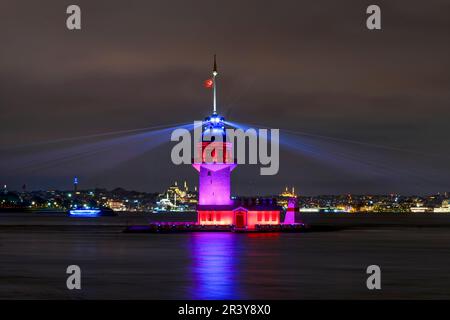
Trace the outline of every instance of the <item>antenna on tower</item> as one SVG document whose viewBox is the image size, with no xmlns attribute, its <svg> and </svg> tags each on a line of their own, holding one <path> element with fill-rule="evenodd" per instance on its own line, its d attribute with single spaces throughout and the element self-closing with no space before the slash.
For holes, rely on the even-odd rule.
<svg viewBox="0 0 450 320">
<path fill-rule="evenodd" d="M 217 105 L 216 96 L 217 92 L 216 79 L 217 74 L 218 76 L 217 67 L 216 58 L 216 54 L 214 54 L 214 58 L 213 75 L 213 114 L 217 114 Z"/>
</svg>

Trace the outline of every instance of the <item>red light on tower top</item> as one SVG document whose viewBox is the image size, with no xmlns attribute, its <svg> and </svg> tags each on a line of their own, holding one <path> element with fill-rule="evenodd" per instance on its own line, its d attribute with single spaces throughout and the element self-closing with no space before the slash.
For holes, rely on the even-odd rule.
<svg viewBox="0 0 450 320">
<path fill-rule="evenodd" d="M 213 88 L 214 81 L 212 80 L 214 79 L 208 79 L 204 81 L 204 87 L 210 89 L 208 88 Z"/>
</svg>

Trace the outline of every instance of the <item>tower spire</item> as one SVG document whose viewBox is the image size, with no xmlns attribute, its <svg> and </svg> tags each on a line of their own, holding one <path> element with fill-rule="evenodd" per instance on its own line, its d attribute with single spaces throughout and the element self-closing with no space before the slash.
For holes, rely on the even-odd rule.
<svg viewBox="0 0 450 320">
<path fill-rule="evenodd" d="M 217 93 L 216 76 L 218 75 L 217 68 L 216 58 L 216 54 L 214 54 L 214 58 L 213 75 L 213 114 L 217 114 L 217 101 L 216 97 Z"/>
</svg>

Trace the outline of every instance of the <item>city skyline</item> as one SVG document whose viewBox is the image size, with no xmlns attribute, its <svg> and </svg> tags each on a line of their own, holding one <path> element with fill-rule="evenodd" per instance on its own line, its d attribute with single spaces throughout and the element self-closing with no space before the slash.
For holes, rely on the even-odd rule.
<svg viewBox="0 0 450 320">
<path fill-rule="evenodd" d="M 7 44 L 1 54 L 0 95 L 3 121 L 0 139 L 0 182 L 19 190 L 24 183 L 31 189 L 62 189 L 74 175 L 79 176 L 85 186 L 111 188 L 118 187 L 153 192 L 181 177 L 189 181 L 196 181 L 195 173 L 187 166 L 175 166 L 170 161 L 169 135 L 139 137 L 134 147 L 129 140 L 107 140 L 107 149 L 100 138 L 77 139 L 82 136 L 180 123 L 191 123 L 210 114 L 211 92 L 202 88 L 202 83 L 209 76 L 212 54 L 217 53 L 220 60 L 219 110 L 228 120 L 282 129 L 281 136 L 280 173 L 272 177 L 258 176 L 259 166 L 241 166 L 233 177 L 232 193 L 247 195 L 258 189 L 261 194 L 273 194 L 286 184 L 296 186 L 306 194 L 366 194 L 371 193 L 432 194 L 450 189 L 449 149 L 446 128 L 449 116 L 449 45 L 444 31 L 449 22 L 442 8 L 430 6 L 424 13 L 421 2 L 409 2 L 407 11 L 402 5 L 382 1 L 384 28 L 390 32 L 369 33 L 364 28 L 364 4 L 356 3 L 318 5 L 290 0 L 279 6 L 273 1 L 254 15 L 254 3 L 206 3 L 193 12 L 186 3 L 179 1 L 177 13 L 167 4 L 110 4 L 115 10 L 105 11 L 102 4 L 80 1 L 86 13 L 82 31 L 70 33 L 61 22 L 60 11 L 65 12 L 64 3 L 48 7 L 31 4 L 11 3 L 2 13 L 0 33 Z M 89 143 L 105 152 L 83 157 L 84 145 Z M 173 18 L 169 22 L 163 19 L 169 12 Z M 48 164 L 48 158 L 62 160 Z M 71 148 L 68 160 L 65 148 Z M 42 145 L 42 140 L 55 142 Z"/>
</svg>

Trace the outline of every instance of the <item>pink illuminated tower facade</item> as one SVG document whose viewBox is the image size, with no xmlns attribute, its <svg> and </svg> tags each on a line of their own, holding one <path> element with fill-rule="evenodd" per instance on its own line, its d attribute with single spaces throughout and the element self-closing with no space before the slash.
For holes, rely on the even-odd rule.
<svg viewBox="0 0 450 320">
<path fill-rule="evenodd" d="M 247 203 L 244 205 L 231 199 L 231 176 L 232 172 L 237 166 L 233 158 L 233 146 L 231 142 L 227 142 L 224 118 L 219 116 L 217 112 L 217 71 L 216 58 L 214 55 L 214 63 L 212 83 L 213 95 L 213 114 L 204 120 L 202 128 L 202 138 L 197 147 L 197 151 L 200 156 L 199 159 L 195 160 L 193 166 L 199 172 L 199 196 L 197 210 L 198 215 L 197 222 L 200 225 L 228 225 L 233 226 L 238 229 L 255 229 L 259 225 L 276 225 L 280 223 L 280 209 L 276 204 L 265 202 L 264 204 L 258 203 Z"/>
</svg>

